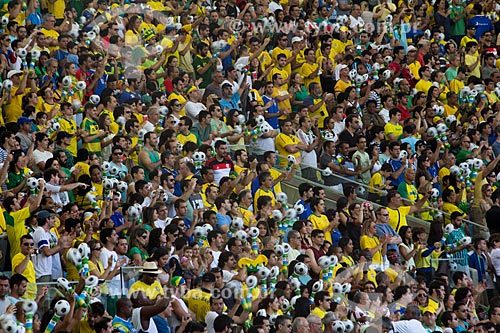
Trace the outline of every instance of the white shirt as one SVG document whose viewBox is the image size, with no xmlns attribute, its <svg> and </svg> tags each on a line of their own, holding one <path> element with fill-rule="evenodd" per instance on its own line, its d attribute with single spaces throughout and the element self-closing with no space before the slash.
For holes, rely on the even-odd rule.
<svg viewBox="0 0 500 333">
<path fill-rule="evenodd" d="M 500 248 L 496 248 L 491 251 L 490 255 L 492 263 L 493 266 L 496 272 L 496 275 L 500 275 Z"/>
<path fill-rule="evenodd" d="M 394 333 L 427 333 L 427 330 L 423 327 L 421 322 L 415 319 L 410 319 L 412 320 L 406 320 L 394 321 L 393 324 L 394 329 Z"/>
<path fill-rule="evenodd" d="M 301 153 L 302 163 L 306 166 L 317 168 L 317 155 L 315 149 L 314 149 L 309 152 L 303 151 L 299 152 Z M 306 145 L 311 145 L 314 141 L 314 137 L 313 139 L 312 133 L 308 133 L 304 132 L 301 128 L 297 132 L 297 136 L 302 143 Z"/>
<path fill-rule="evenodd" d="M 118 256 L 116 252 L 108 250 L 107 248 L 103 246 L 101 250 L 101 254 L 99 259 L 102 263 L 105 270 L 108 266 L 108 263 L 109 257 L 113 257 L 113 261 L 110 269 L 114 269 L 118 260 Z M 108 282 L 108 286 L 110 293 L 110 295 L 116 296 L 121 294 L 120 287 L 120 274 L 113 276 L 113 278 Z"/>
<path fill-rule="evenodd" d="M 51 197 L 56 205 L 60 204 L 60 207 L 62 207 L 68 204 L 69 202 L 69 197 L 67 193 L 67 192 L 60 192 L 61 186 L 52 184 L 50 183 L 46 183 L 46 191 L 51 193 Z M 63 208 L 58 208 L 57 211 L 58 213 L 62 211 L 62 209 Z"/>
<path fill-rule="evenodd" d="M 384 119 L 385 123 L 388 123 L 390 119 L 389 112 L 390 111 L 384 108 L 383 107 L 379 113 L 380 116 Z"/>
<path fill-rule="evenodd" d="M 151 333 L 158 333 L 157 327 L 154 322 L 153 317 L 149 318 L 149 326 L 147 330 L 143 329 L 140 316 L 141 317 L 140 313 L 142 309 L 142 306 L 141 308 L 137 308 L 133 309 L 132 314 L 131 322 L 136 330 Z"/>
<path fill-rule="evenodd" d="M 156 128 L 155 125 L 153 125 L 149 120 L 145 122 L 144 123 L 144 124 L 142 128 L 146 130 L 148 132 L 154 132 Z"/>
<path fill-rule="evenodd" d="M 35 246 L 39 253 L 35 257 L 34 262 L 34 266 L 37 278 L 44 276 L 52 275 L 52 263 L 53 259 L 59 259 L 59 254 L 57 253 L 52 256 L 45 256 L 45 255 L 42 249 L 46 247 L 50 249 L 53 242 L 51 233 L 46 231 L 41 227 L 36 227 L 33 237 Z M 57 244 L 57 239 L 55 239 L 55 240 Z M 54 256 L 57 255 L 57 258 Z"/>
<path fill-rule="evenodd" d="M 185 112 L 186 114 L 193 122 L 197 120 L 198 115 L 200 111 L 204 110 L 206 111 L 207 109 L 205 105 L 199 102 L 194 102 L 188 101 L 185 105 Z"/>
</svg>

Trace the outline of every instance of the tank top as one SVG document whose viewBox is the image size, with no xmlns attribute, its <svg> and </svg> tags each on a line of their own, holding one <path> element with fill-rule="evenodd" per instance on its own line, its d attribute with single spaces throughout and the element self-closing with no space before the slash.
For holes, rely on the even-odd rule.
<svg viewBox="0 0 500 333">
<path fill-rule="evenodd" d="M 154 151 L 151 151 L 144 147 L 143 150 L 147 151 L 149 155 L 151 163 L 153 164 L 159 161 L 160 159 L 160 157 L 158 153 Z M 139 161 L 138 165 L 142 167 L 144 169 L 145 175 L 145 181 L 150 181 L 149 174 L 150 172 L 143 163 L 139 160 Z"/>
</svg>

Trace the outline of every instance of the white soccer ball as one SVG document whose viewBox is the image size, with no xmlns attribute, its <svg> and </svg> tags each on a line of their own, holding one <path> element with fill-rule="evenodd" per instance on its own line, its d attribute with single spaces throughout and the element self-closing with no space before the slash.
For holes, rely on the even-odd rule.
<svg viewBox="0 0 500 333">
<path fill-rule="evenodd" d="M 242 242 L 246 242 L 248 236 L 246 232 L 243 230 L 237 230 L 239 231 L 235 232 L 234 237 L 237 239 L 241 240 Z"/>
<path fill-rule="evenodd" d="M 100 102 L 100 96 L 94 94 L 89 97 L 89 101 L 93 104 L 98 105 Z"/>
<path fill-rule="evenodd" d="M 22 307 L 26 315 L 27 314 L 33 314 L 37 311 L 38 307 L 36 302 L 32 300 L 23 300 L 23 305 Z"/>
<path fill-rule="evenodd" d="M 83 258 L 90 258 L 91 252 L 91 250 L 87 243 L 81 243 L 78 247 L 78 251 L 82 257 Z"/>
<path fill-rule="evenodd" d="M 87 85 L 85 81 L 78 81 L 76 84 L 76 89 L 80 91 L 85 90 Z"/>
<path fill-rule="evenodd" d="M 445 123 L 439 123 L 436 127 L 437 130 L 439 134 L 441 134 L 446 133 L 448 129 Z"/>
<path fill-rule="evenodd" d="M 315 282 L 314 282 L 312 286 L 312 291 L 316 293 L 322 291 L 323 289 L 323 280 L 319 280 Z"/>
<path fill-rule="evenodd" d="M 270 273 L 270 271 L 267 267 L 263 266 L 260 266 L 257 271 L 257 276 L 261 281 L 267 279 Z"/>
<path fill-rule="evenodd" d="M 20 48 L 16 50 L 16 52 L 17 56 L 21 58 L 25 58 L 27 56 L 28 52 L 26 49 L 27 48 Z"/>
<path fill-rule="evenodd" d="M 288 198 L 286 194 L 287 193 L 281 192 L 279 192 L 276 196 L 276 200 L 281 203 L 284 204 L 286 204 L 288 202 Z"/>
<path fill-rule="evenodd" d="M 63 76 L 62 82 L 61 82 L 64 88 L 69 88 L 71 86 L 72 82 L 72 80 L 70 76 L 65 76 L 64 78 Z"/>
<path fill-rule="evenodd" d="M 251 289 L 257 286 L 258 282 L 258 280 L 256 276 L 255 276 L 252 275 L 247 277 L 246 281 L 245 281 L 248 287 L 249 288 Z"/>
<path fill-rule="evenodd" d="M 56 313 L 59 317 L 62 317 L 69 313 L 70 309 L 70 304 L 65 300 L 59 300 L 55 305 L 54 309 Z"/>
<path fill-rule="evenodd" d="M 273 219 L 277 221 L 281 221 L 283 219 L 283 215 L 281 211 L 279 210 L 273 210 L 271 214 Z"/>
<path fill-rule="evenodd" d="M 280 244 L 276 244 L 274 247 L 274 251 L 276 255 L 276 256 L 281 257 L 283 255 L 284 251 L 283 246 Z"/>
<path fill-rule="evenodd" d="M 330 257 L 328 256 L 323 256 L 319 258 L 317 263 L 321 268 L 325 269 L 329 267 L 331 263 L 330 261 Z"/>
<path fill-rule="evenodd" d="M 66 257 L 69 262 L 75 266 L 78 266 L 82 264 L 82 257 L 78 249 L 74 248 L 70 248 L 67 253 Z"/>
<path fill-rule="evenodd" d="M 295 265 L 294 270 L 294 271 L 297 275 L 302 276 L 306 275 L 308 273 L 308 269 L 306 265 L 304 263 L 300 262 L 299 262 Z"/>
<path fill-rule="evenodd" d="M 13 86 L 13 84 L 12 80 L 8 79 L 7 79 L 3 81 L 3 88 L 8 91 L 11 91 Z"/>
<path fill-rule="evenodd" d="M 257 238 L 259 235 L 259 229 L 255 227 L 251 227 L 248 233 L 248 235 L 252 238 Z"/>
<path fill-rule="evenodd" d="M 345 331 L 345 327 L 343 321 L 337 320 L 330 325 L 332 325 L 332 329 L 334 333 L 344 333 Z"/>
<path fill-rule="evenodd" d="M 231 223 L 231 227 L 236 230 L 240 230 L 243 229 L 244 225 L 244 223 L 243 219 L 239 217 L 235 217 Z"/>
</svg>

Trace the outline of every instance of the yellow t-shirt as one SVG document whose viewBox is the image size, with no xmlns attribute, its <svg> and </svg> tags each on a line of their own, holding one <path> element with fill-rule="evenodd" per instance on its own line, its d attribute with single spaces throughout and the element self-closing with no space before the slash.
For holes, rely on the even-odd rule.
<svg viewBox="0 0 500 333">
<path fill-rule="evenodd" d="M 287 157 L 292 154 L 296 159 L 300 157 L 300 152 L 292 153 L 288 152 L 285 147 L 288 145 L 299 144 L 300 140 L 294 135 L 289 135 L 284 133 L 280 133 L 275 139 L 275 145 L 279 155 L 279 166 L 283 168 L 287 167 L 288 163 Z"/>
<path fill-rule="evenodd" d="M 387 209 L 389 214 L 389 223 L 393 229 L 397 232 L 399 232 L 399 229 L 403 226 L 408 226 L 406 218 L 407 214 L 408 215 L 411 208 L 410 206 L 402 206 L 397 210 L 395 210 L 388 207 Z"/>
<path fill-rule="evenodd" d="M 362 235 L 360 239 L 360 247 L 362 250 L 367 249 L 371 249 L 375 248 L 380 244 L 379 240 L 375 237 L 370 237 L 366 235 Z M 372 259 L 372 263 L 375 264 L 382 264 L 383 262 L 382 253 L 380 248 L 378 251 L 373 254 Z"/>
<path fill-rule="evenodd" d="M 131 296 L 133 292 L 138 291 L 144 291 L 148 299 L 152 301 L 156 299 L 159 295 L 164 295 L 164 291 L 159 281 L 157 280 L 153 283 L 154 284 L 148 285 L 140 280 L 134 283 L 130 288 L 129 293 L 129 297 Z"/>
<path fill-rule="evenodd" d="M 390 122 L 389 122 L 385 125 L 384 130 L 384 132 L 387 140 L 388 138 L 389 140 L 389 135 L 392 134 L 394 135 L 394 139 L 396 140 L 403 134 L 403 130 L 402 126 L 398 123 L 399 124 L 394 124 Z"/>
<path fill-rule="evenodd" d="M 206 314 L 210 311 L 210 302 L 211 294 L 207 289 L 207 291 L 199 289 L 192 289 L 187 292 L 182 298 L 186 303 L 191 311 L 195 313 L 196 317 L 196 320 L 200 322 L 204 322 Z M 253 289 L 258 289 L 257 287 Z"/>
<path fill-rule="evenodd" d="M 314 214 L 311 214 L 308 218 L 308 220 L 312 222 L 314 230 L 315 229 L 321 230 L 325 232 L 325 240 L 330 242 L 331 244 L 332 242 L 331 232 L 327 232 L 326 229 L 330 224 L 327 217 L 323 214 L 318 216 Z"/>
<path fill-rule="evenodd" d="M 291 51 L 287 49 L 282 49 L 279 47 L 275 47 L 272 52 L 272 58 L 275 62 L 277 65 L 278 61 L 277 58 L 279 54 L 284 54 L 286 55 L 286 59 L 290 59 L 292 56 L 292 51 Z M 284 69 L 290 76 L 291 72 L 291 65 L 289 64 L 287 64 L 284 68 Z"/>
<path fill-rule="evenodd" d="M 478 59 L 478 57 L 474 55 L 466 54 L 465 57 L 465 65 L 469 67 L 470 67 L 475 64 Z M 479 78 L 481 77 L 481 63 L 479 62 L 475 68 L 470 72 L 469 77 L 472 76 Z"/>
<path fill-rule="evenodd" d="M 72 135 L 76 134 L 78 127 L 75 121 L 72 119 L 68 121 L 68 120 L 64 118 L 60 118 L 59 121 L 60 127 L 60 131 L 64 131 Z M 71 137 L 71 142 L 70 144 L 67 148 L 70 153 L 75 157 L 77 156 L 77 141 L 78 141 L 76 136 Z"/>
<path fill-rule="evenodd" d="M 338 80 L 336 84 L 335 83 L 334 91 L 337 95 L 337 93 L 345 92 L 346 89 L 352 86 L 353 85 L 349 82 L 346 82 L 342 80 Z"/>
<path fill-rule="evenodd" d="M 267 196 L 271 198 L 272 200 L 272 205 L 275 206 L 276 204 L 275 196 L 273 192 L 271 190 L 267 191 L 263 190 L 262 188 L 258 188 L 255 194 L 254 195 L 254 211 L 256 212 L 258 211 L 258 207 L 257 205 L 258 199 L 262 196 Z"/>
<path fill-rule="evenodd" d="M 30 259 L 22 275 L 28 280 L 27 288 L 25 293 L 23 297 L 25 299 L 33 300 L 37 297 L 36 275 L 33 262 Z M 16 274 L 15 269 L 26 257 L 23 253 L 17 253 L 12 259 L 12 274 Z"/>
<path fill-rule="evenodd" d="M 304 62 L 300 68 L 300 73 L 302 76 L 304 81 L 304 85 L 305 87 L 309 87 L 310 83 L 315 82 L 321 85 L 320 78 L 321 77 L 317 74 L 314 78 L 307 78 L 320 66 L 316 63 L 310 64 L 306 62 Z"/>
<path fill-rule="evenodd" d="M 427 94 L 427 93 L 431 86 L 432 88 L 432 82 L 426 80 L 420 79 L 415 86 L 415 88 L 418 92 L 419 91 L 423 92 Z"/>
</svg>

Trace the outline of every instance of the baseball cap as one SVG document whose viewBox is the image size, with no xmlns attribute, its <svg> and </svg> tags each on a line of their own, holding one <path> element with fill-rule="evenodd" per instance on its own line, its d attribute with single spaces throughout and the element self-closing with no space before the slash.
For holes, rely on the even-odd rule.
<svg viewBox="0 0 500 333">
<path fill-rule="evenodd" d="M 231 88 L 232 90 L 232 85 L 229 83 L 223 83 L 221 88 L 223 89 L 227 88 Z"/>
<path fill-rule="evenodd" d="M 473 30 L 477 29 L 477 25 L 472 24 L 468 24 L 470 25 L 467 25 L 467 29 L 475 29 Z"/>
<path fill-rule="evenodd" d="M 8 80 L 9 79 L 13 76 L 16 75 L 20 74 L 19 75 L 23 73 L 22 71 L 18 70 L 10 70 L 7 75 Z"/>
<path fill-rule="evenodd" d="M 216 278 L 214 274 L 210 272 L 206 272 L 202 277 L 202 282 L 212 283 L 216 281 Z"/>
<path fill-rule="evenodd" d="M 168 26 L 165 28 L 165 32 L 168 33 L 173 30 L 176 30 L 175 26 Z"/>
<path fill-rule="evenodd" d="M 27 117 L 26 117 L 23 116 L 18 119 L 17 123 L 19 126 L 24 124 L 27 123 L 33 122 L 33 120 Z"/>
<path fill-rule="evenodd" d="M 407 52 L 416 51 L 417 51 L 417 48 L 415 46 L 411 45 L 407 48 Z"/>
<path fill-rule="evenodd" d="M 56 216 L 56 214 L 47 210 L 43 210 L 38 213 L 36 218 L 38 223 L 42 223 L 48 218 L 52 216 Z"/>
<path fill-rule="evenodd" d="M 303 41 L 303 38 L 301 37 L 296 36 L 292 38 L 292 44 L 294 43 Z"/>
<path fill-rule="evenodd" d="M 344 32 L 348 32 L 349 31 L 348 27 L 344 26 L 340 27 L 339 31 Z"/>
</svg>

